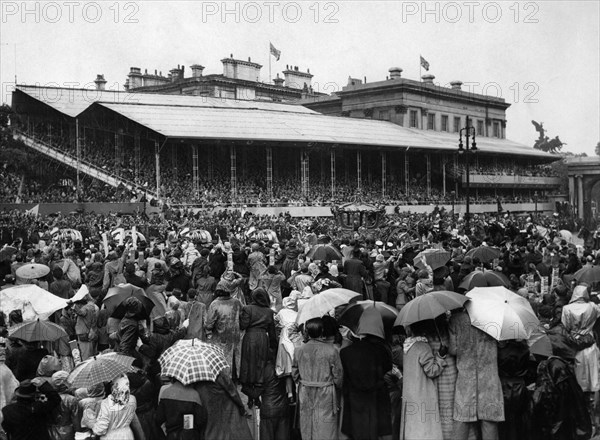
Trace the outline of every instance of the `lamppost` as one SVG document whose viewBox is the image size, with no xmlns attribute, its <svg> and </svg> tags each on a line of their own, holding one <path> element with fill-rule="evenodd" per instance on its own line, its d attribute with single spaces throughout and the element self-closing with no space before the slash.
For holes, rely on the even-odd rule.
<svg viewBox="0 0 600 440">
<path fill-rule="evenodd" d="M 466 230 L 469 231 L 470 227 L 470 178 L 469 157 L 470 153 L 477 151 L 475 138 L 476 136 L 476 132 L 475 128 L 469 125 L 469 118 L 467 115 L 466 122 L 466 126 L 459 130 L 459 138 L 458 153 L 459 155 L 464 154 L 465 158 L 466 174 L 466 185 L 465 189 L 466 199 L 466 205 L 465 222 Z M 463 133 L 465 137 L 465 144 L 463 147 Z M 469 141 L 471 138 L 471 145 L 469 145 Z"/>
<path fill-rule="evenodd" d="M 452 213 L 452 223 L 454 223 L 455 209 L 455 201 L 456 193 L 455 191 L 451 191 L 450 195 L 451 195 Z"/>
<path fill-rule="evenodd" d="M 538 193 L 536 190 L 533 195 L 533 199 L 535 204 L 535 219 L 537 222 L 538 202 Z"/>
</svg>

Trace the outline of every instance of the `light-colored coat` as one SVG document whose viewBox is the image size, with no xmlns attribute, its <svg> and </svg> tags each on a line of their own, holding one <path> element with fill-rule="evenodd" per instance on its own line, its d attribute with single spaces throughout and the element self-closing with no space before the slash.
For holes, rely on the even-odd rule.
<svg viewBox="0 0 600 440">
<path fill-rule="evenodd" d="M 292 374 L 295 381 L 300 383 L 298 392 L 300 416 L 300 429 L 303 440 L 338 440 L 338 421 L 339 413 L 337 396 L 341 388 L 343 379 L 343 370 L 338 350 L 331 344 L 318 340 L 310 340 L 295 350 L 295 358 L 293 363 Z"/>
<path fill-rule="evenodd" d="M 456 356 L 456 363 L 458 372 L 455 391 L 455 397 L 454 420 L 464 422 L 474 422 L 480 420 L 495 422 L 504 421 L 504 402 L 501 384 L 498 373 L 497 356 L 497 343 L 491 336 L 472 326 L 467 312 L 459 312 L 451 317 L 449 328 L 450 336 L 449 353 Z"/>
<path fill-rule="evenodd" d="M 443 440 L 443 435 L 438 400 L 438 393 L 437 386 L 433 379 L 439 376 L 445 366 L 445 361 L 441 358 L 434 355 L 425 337 L 418 338 L 409 338 L 405 341 L 403 363 L 403 378 L 402 411 L 400 433 L 400 440 Z"/>
<path fill-rule="evenodd" d="M 600 306 L 587 301 L 587 288 L 583 286 L 577 286 L 574 290 L 572 297 L 568 305 L 565 305 L 562 310 L 561 321 L 567 331 L 571 333 L 573 337 L 581 336 L 592 333 L 595 322 L 600 316 Z M 595 343 L 589 347 L 578 352 L 575 357 L 575 374 L 578 382 L 584 392 L 594 392 L 600 390 L 599 369 L 599 359 L 600 351 Z"/>
</svg>

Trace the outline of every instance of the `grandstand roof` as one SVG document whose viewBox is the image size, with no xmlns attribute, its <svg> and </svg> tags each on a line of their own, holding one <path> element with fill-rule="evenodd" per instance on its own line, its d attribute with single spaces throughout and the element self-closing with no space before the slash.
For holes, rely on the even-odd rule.
<svg viewBox="0 0 600 440">
<path fill-rule="evenodd" d="M 318 113 L 300 105 L 250 100 L 240 100 L 199 96 L 133 92 L 87 89 L 83 89 L 18 85 L 15 92 L 21 92 L 37 100 L 70 117 L 75 117 L 95 102 L 130 104 L 141 104 L 163 106 L 178 106 L 212 108 L 228 108 L 247 109 L 270 110 L 283 112 L 304 113 Z"/>
<path fill-rule="evenodd" d="M 102 106 L 167 138 L 209 140 L 215 139 L 251 141 L 317 143 L 377 147 L 386 149 L 407 148 L 453 152 L 457 150 L 457 134 L 406 128 L 387 121 L 331 116 L 327 116 L 298 105 L 253 101 L 246 101 L 193 96 L 153 94 L 27 86 L 17 86 L 17 93 L 21 92 L 52 107 L 63 114 L 74 117 L 85 112 L 93 112 L 96 106 Z M 478 149 L 483 153 L 516 155 L 533 157 L 543 160 L 557 160 L 555 156 L 509 140 L 483 137 L 477 137 Z"/>
</svg>

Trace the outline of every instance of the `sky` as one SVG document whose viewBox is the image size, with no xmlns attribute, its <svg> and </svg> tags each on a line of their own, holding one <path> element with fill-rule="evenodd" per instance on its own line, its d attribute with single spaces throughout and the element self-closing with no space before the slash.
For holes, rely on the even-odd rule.
<svg viewBox="0 0 600 440">
<path fill-rule="evenodd" d="M 29 2 L 0 0 L 0 61 L 1 101 L 9 104 L 16 74 L 18 83 L 70 87 L 93 87 L 96 74 L 104 74 L 109 89 L 122 89 L 130 67 L 162 71 L 163 75 L 178 64 L 186 66 L 186 77 L 190 74 L 190 64 L 205 65 L 204 74 L 222 73 L 221 59 L 230 56 L 263 64 L 261 81 L 269 82 L 269 62 L 273 77 L 291 64 L 313 74 L 313 89 L 330 94 L 346 85 L 349 77 L 366 78 L 368 82 L 384 80 L 390 67 L 402 67 L 402 77 L 416 79 L 425 72 L 435 75 L 435 82 L 444 87 L 454 80 L 464 81 L 463 90 L 502 97 L 511 105 L 507 111 L 507 138 L 531 146 L 538 135 L 530 120 L 542 122 L 550 138 L 557 136 L 566 144 L 562 151 L 592 155 L 600 137 L 600 1 L 472 1 L 440 2 L 402 1 L 274 1 L 238 2 L 204 1 L 74 1 Z M 279 62 L 269 55 L 269 42 L 282 52 Z M 430 63 L 429 73 L 420 70 L 420 55 Z"/>
</svg>

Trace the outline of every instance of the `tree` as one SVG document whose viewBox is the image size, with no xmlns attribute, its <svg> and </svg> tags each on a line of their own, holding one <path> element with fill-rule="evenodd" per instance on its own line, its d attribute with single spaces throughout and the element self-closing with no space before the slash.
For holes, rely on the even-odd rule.
<svg viewBox="0 0 600 440">
<path fill-rule="evenodd" d="M 599 141 L 596 146 L 595 151 L 596 155 L 599 156 L 600 156 L 600 141 Z"/>
</svg>

